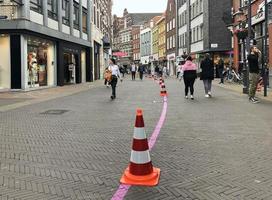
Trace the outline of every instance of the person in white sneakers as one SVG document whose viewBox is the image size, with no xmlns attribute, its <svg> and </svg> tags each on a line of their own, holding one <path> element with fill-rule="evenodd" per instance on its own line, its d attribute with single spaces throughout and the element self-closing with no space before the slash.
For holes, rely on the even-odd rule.
<svg viewBox="0 0 272 200">
<path fill-rule="evenodd" d="M 111 82 L 110 82 L 112 89 L 112 94 L 110 98 L 112 99 L 112 100 L 116 98 L 116 86 L 118 81 L 118 77 L 122 83 L 121 73 L 120 75 L 119 67 L 116 64 L 116 63 L 115 59 L 111 58 L 109 64 L 110 62 L 108 69 L 111 71 L 112 75 Z"/>
<path fill-rule="evenodd" d="M 194 86 L 195 80 L 197 77 L 197 66 L 192 61 L 192 57 L 190 56 L 188 56 L 185 63 L 182 67 L 182 70 L 184 74 L 183 77 L 184 75 L 185 92 L 185 98 L 188 99 L 188 95 L 189 89 L 190 87 L 190 92 L 191 96 L 190 97 L 193 101 L 194 97 Z"/>
<path fill-rule="evenodd" d="M 214 66 L 213 62 L 210 58 L 210 55 L 207 53 L 206 52 L 204 60 L 201 63 L 200 67 L 201 69 L 200 80 L 203 80 L 205 92 L 205 97 L 210 98 L 208 97 L 212 97 L 211 90 L 212 85 L 212 81 L 214 78 Z"/>
</svg>

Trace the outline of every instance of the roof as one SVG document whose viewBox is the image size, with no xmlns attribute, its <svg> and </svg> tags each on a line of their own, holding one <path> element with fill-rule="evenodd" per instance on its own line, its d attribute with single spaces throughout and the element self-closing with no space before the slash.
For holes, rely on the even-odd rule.
<svg viewBox="0 0 272 200">
<path fill-rule="evenodd" d="M 130 16 L 132 20 L 132 24 L 135 25 L 140 25 L 147 21 L 148 21 L 154 17 L 157 16 L 161 15 L 163 13 L 129 13 L 129 17 Z"/>
</svg>

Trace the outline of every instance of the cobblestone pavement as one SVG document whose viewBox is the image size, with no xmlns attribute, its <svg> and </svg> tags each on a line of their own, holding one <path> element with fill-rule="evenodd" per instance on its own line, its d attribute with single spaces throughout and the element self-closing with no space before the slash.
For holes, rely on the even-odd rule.
<svg viewBox="0 0 272 200">
<path fill-rule="evenodd" d="M 150 136 L 159 118 L 162 107 L 162 100 L 159 96 L 159 86 L 150 80 L 132 82 L 126 80 L 118 85 L 117 98 L 114 102 L 109 99 L 110 89 L 103 86 L 94 87 L 76 94 L 38 103 L 34 103 L 20 108 L 0 113 L 0 199 L 31 199 L 35 200 L 44 199 L 48 200 L 55 199 L 110 199 L 119 186 L 119 179 L 129 162 L 136 108 L 143 108 L 147 135 Z M 259 104 L 250 104 L 246 98 L 234 92 L 218 87 L 214 87 L 214 96 L 211 100 L 204 97 L 202 83 L 197 81 L 195 101 L 183 99 L 183 84 L 175 80 L 166 80 L 166 87 L 169 93 L 167 118 L 156 145 L 152 150 L 151 154 L 153 165 L 160 168 L 162 172 L 159 185 L 155 187 L 131 187 L 125 199 L 132 200 L 163 200 L 172 199 L 209 200 L 272 199 L 272 174 L 271 167 L 272 163 L 271 102 L 263 101 Z M 53 110 L 60 110 L 64 111 L 59 113 Z"/>
</svg>

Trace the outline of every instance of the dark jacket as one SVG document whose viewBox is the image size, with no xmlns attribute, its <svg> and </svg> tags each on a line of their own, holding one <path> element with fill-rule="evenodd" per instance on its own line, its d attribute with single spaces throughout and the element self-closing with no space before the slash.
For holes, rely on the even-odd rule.
<svg viewBox="0 0 272 200">
<path fill-rule="evenodd" d="M 248 60 L 249 68 L 249 72 L 252 73 L 259 73 L 258 59 L 258 55 L 254 54 L 250 54 L 250 56 L 249 54 L 247 58 Z"/>
<path fill-rule="evenodd" d="M 214 78 L 214 66 L 212 60 L 211 60 L 207 58 L 205 58 L 201 63 L 200 67 L 202 70 L 200 74 L 200 80 L 213 80 Z"/>
<path fill-rule="evenodd" d="M 143 73 L 145 69 L 146 68 L 142 65 L 140 65 L 138 69 L 138 72 Z"/>
</svg>

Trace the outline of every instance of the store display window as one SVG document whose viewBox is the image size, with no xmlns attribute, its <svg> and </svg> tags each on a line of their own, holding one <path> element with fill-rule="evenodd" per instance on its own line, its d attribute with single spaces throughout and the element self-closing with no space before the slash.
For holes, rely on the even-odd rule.
<svg viewBox="0 0 272 200">
<path fill-rule="evenodd" d="M 30 88 L 44 86 L 48 86 L 48 80 L 52 78 L 50 73 L 52 70 L 53 65 L 54 61 L 54 43 L 50 41 L 43 39 L 35 37 L 30 37 L 30 35 L 27 39 L 27 50 L 28 54 L 27 61 L 27 65 L 28 85 Z"/>
</svg>

